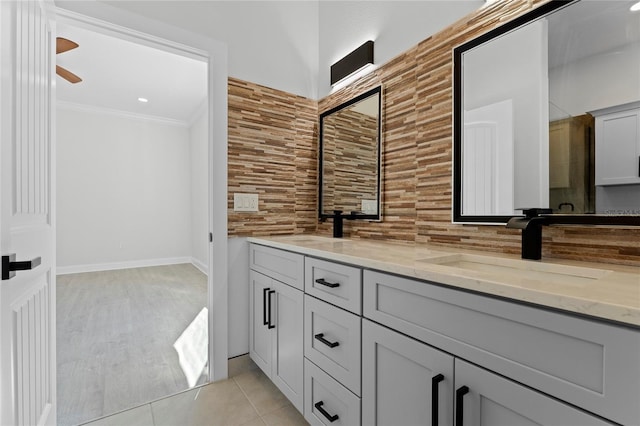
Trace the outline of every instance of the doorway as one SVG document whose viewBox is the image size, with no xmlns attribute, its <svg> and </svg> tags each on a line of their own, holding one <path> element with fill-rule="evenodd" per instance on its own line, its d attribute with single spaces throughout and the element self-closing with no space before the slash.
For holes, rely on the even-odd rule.
<svg viewBox="0 0 640 426">
<path fill-rule="evenodd" d="M 56 34 L 79 44 L 75 50 L 61 54 L 58 62 L 85 81 L 75 84 L 57 80 L 58 245 L 58 424 L 78 424 L 199 385 L 208 380 L 208 312 L 209 300 L 206 273 L 209 261 L 208 166 L 207 62 L 181 52 L 167 52 L 165 47 L 123 39 L 103 32 L 105 28 L 63 20 Z M 164 68 L 169 68 L 159 92 L 153 79 Z M 202 98 L 195 103 L 187 96 L 195 90 Z M 146 74 L 146 78 L 129 83 L 132 74 Z M 193 65 L 200 70 L 191 74 L 183 68 Z M 117 97 L 120 90 L 132 99 Z M 200 87 L 194 87 L 194 80 L 200 81 Z"/>
</svg>

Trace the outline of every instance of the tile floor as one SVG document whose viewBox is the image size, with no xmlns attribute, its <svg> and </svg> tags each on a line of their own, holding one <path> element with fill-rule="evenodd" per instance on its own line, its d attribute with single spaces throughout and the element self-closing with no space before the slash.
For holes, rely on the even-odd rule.
<svg viewBox="0 0 640 426">
<path fill-rule="evenodd" d="M 302 416 L 247 355 L 229 360 L 229 380 L 213 383 L 165 398 L 85 424 L 87 426 L 191 426 L 201 425 L 214 426 L 218 425 L 231 426 L 292 426 L 308 424 Z"/>
</svg>

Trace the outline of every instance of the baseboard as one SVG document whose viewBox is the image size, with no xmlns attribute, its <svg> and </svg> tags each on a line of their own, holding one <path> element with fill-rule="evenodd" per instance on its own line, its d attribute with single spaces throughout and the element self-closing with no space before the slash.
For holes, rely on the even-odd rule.
<svg viewBox="0 0 640 426">
<path fill-rule="evenodd" d="M 208 275 L 208 269 L 207 265 L 203 262 L 193 257 L 191 259 L 191 263 L 204 274 L 207 275 Z"/>
<path fill-rule="evenodd" d="M 177 257 L 173 258 L 169 258 L 153 259 L 130 261 L 117 262 L 109 263 L 91 264 L 57 267 L 56 275 L 60 275 L 89 272 L 95 272 L 113 270 L 167 265 L 187 263 L 193 263 L 197 268 L 202 270 L 201 267 L 194 263 L 195 259 L 188 257 Z"/>
</svg>

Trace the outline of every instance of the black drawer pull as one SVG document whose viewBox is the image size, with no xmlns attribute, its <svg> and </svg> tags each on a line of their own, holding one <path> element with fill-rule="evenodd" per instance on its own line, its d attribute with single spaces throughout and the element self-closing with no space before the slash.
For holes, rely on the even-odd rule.
<svg viewBox="0 0 640 426">
<path fill-rule="evenodd" d="M 324 337 L 324 333 L 319 333 L 314 336 L 315 339 L 318 340 L 329 347 L 332 348 L 339 346 L 339 342 L 331 342 L 325 339 Z"/>
<path fill-rule="evenodd" d="M 463 426 L 463 409 L 464 395 L 470 392 L 468 386 L 463 386 L 456 390 L 455 405 L 456 403 L 455 418 L 456 416 L 455 422 L 455 426 Z"/>
<path fill-rule="evenodd" d="M 322 278 L 320 278 L 315 280 L 316 283 L 332 288 L 340 287 L 338 286 L 341 284 L 337 283 L 332 283 L 328 282 Z"/>
<path fill-rule="evenodd" d="M 267 314 L 267 292 L 271 289 L 269 288 L 264 288 L 263 291 L 263 325 L 268 325 Z"/>
<path fill-rule="evenodd" d="M 336 415 L 331 415 L 326 411 L 322 407 L 324 403 L 323 401 L 320 401 L 314 404 L 314 405 L 316 409 L 322 413 L 324 417 L 332 423 L 332 422 L 337 421 L 339 417 L 336 413 Z"/>
<path fill-rule="evenodd" d="M 270 295 L 275 294 L 275 290 L 269 290 L 268 293 L 268 305 L 269 309 L 268 320 L 268 329 L 272 329 L 276 327 L 275 324 L 272 324 L 272 306 L 271 302 L 272 300 Z"/>
<path fill-rule="evenodd" d="M 439 399 L 439 383 L 443 381 L 444 377 L 441 373 L 432 378 L 432 426 L 438 426 L 439 409 L 438 411 Z"/>
</svg>

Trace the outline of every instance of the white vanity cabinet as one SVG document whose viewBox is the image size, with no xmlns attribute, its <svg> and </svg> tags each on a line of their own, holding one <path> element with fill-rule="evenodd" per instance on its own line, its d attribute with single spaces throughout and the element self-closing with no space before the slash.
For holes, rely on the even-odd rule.
<svg viewBox="0 0 640 426">
<path fill-rule="evenodd" d="M 595 135 L 596 157 L 595 184 L 602 186 L 609 185 L 640 184 L 640 101 L 592 112 L 595 118 L 596 137 Z"/>
<path fill-rule="evenodd" d="M 304 257 L 297 254 L 252 244 L 250 250 L 250 356 L 255 362 L 302 414 L 303 410 L 304 377 L 303 370 L 303 321 L 304 311 L 302 285 L 302 272 Z M 277 270 L 270 274 L 296 285 L 294 287 L 255 270 L 268 271 L 273 268 Z M 296 276 L 301 278 L 299 282 L 294 281 Z"/>
<path fill-rule="evenodd" d="M 551 426 L 640 425 L 640 332 L 635 328 L 529 304 L 423 279 L 370 269 L 372 263 L 339 263 L 332 255 L 325 259 L 316 249 L 311 256 L 260 245 L 251 243 L 250 349 L 252 358 L 313 425 L 411 425 L 422 424 L 456 426 L 482 425 L 499 426 L 547 425 Z M 467 280 L 462 284 L 472 286 L 475 282 Z"/>
<path fill-rule="evenodd" d="M 372 271 L 365 271 L 363 282 L 363 313 L 365 317 L 455 356 L 455 392 L 466 385 L 470 394 L 454 402 L 456 412 L 461 407 L 469 413 L 460 425 L 495 424 L 530 424 L 523 421 L 491 422 L 482 417 L 488 412 L 495 412 L 495 419 L 511 416 L 533 419 L 540 424 L 559 425 L 610 424 L 583 412 L 580 408 L 618 423 L 630 425 L 640 424 L 640 377 L 637 373 L 640 357 L 640 334 L 633 330 L 453 289 L 435 284 Z M 376 395 L 381 389 L 368 389 L 363 383 L 364 419 L 371 405 L 367 395 Z M 363 327 L 363 355 L 371 350 L 371 334 Z M 366 361 L 363 365 L 363 378 L 377 373 L 378 366 Z M 526 408 L 528 399 L 547 414 L 533 415 Z M 469 362 L 481 367 L 481 372 L 465 367 L 460 371 L 459 365 L 467 366 Z M 503 407 L 489 405 L 481 409 L 479 404 L 492 404 L 491 400 Z M 499 380 L 496 373 L 511 380 Z M 481 377 L 492 377 L 484 382 Z"/>
</svg>

